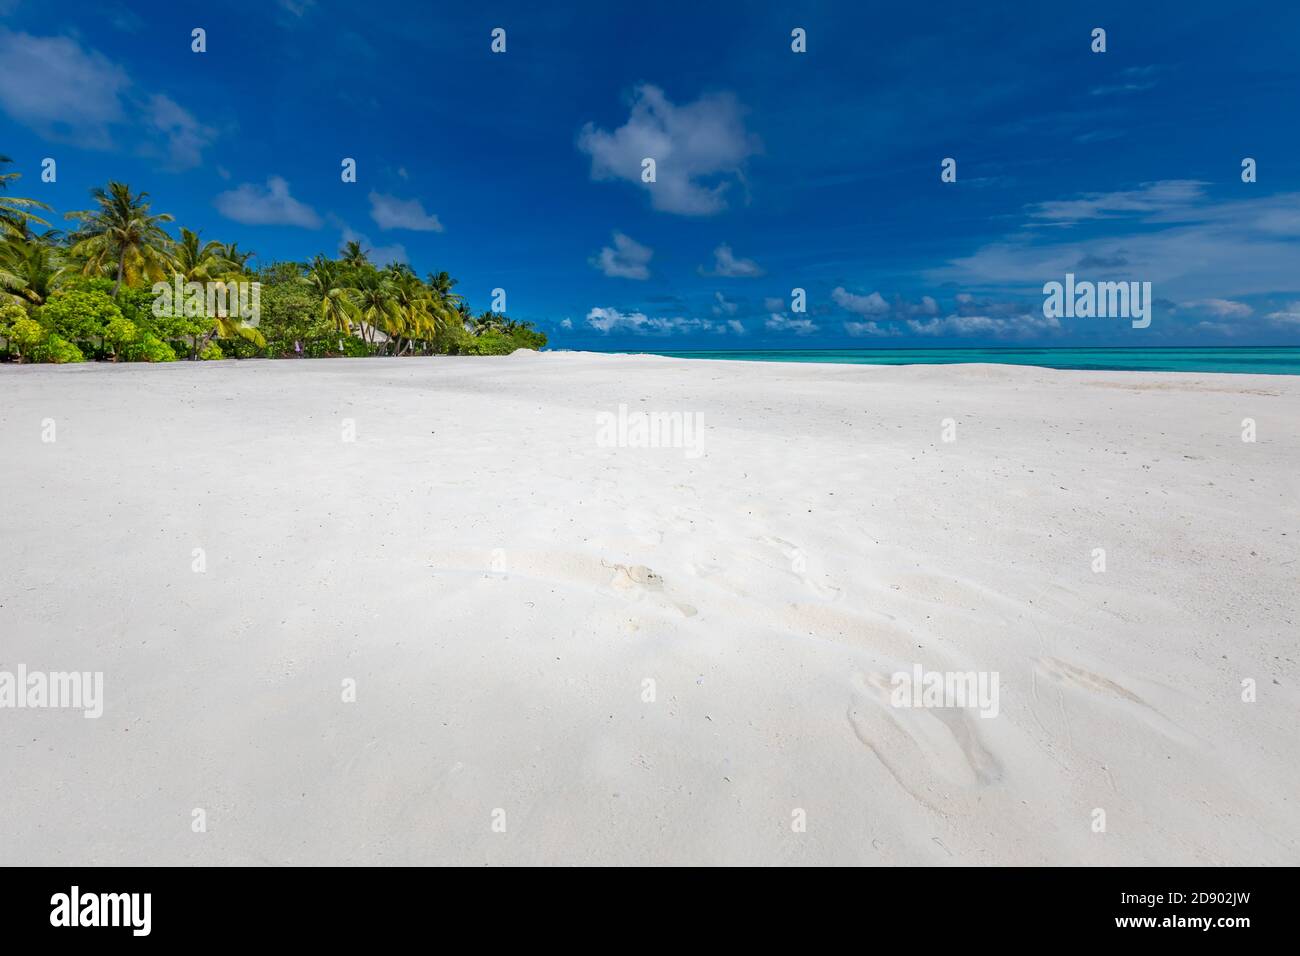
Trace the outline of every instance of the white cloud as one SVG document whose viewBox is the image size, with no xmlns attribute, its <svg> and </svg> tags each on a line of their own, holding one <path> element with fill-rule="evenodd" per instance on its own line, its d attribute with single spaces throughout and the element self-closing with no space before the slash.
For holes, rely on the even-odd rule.
<svg viewBox="0 0 1300 956">
<path fill-rule="evenodd" d="M 745 334 L 746 331 L 742 321 L 733 319 L 726 322 L 727 326 L 734 334 L 741 335 Z"/>
<path fill-rule="evenodd" d="M 1221 318 L 1247 318 L 1253 314 L 1253 308 L 1247 304 L 1230 300 L 1213 298 L 1182 303 L 1183 307 L 1202 310 Z"/>
<path fill-rule="evenodd" d="M 709 320 L 683 317 L 650 317 L 639 311 L 626 313 L 613 308 L 597 307 L 591 309 L 585 318 L 589 326 L 601 332 L 627 332 L 637 334 L 664 335 L 687 332 L 706 332 L 725 333 L 730 325 Z"/>
<path fill-rule="evenodd" d="M 854 337 L 888 337 L 900 335 L 901 331 L 892 326 L 884 326 L 874 321 L 857 322 L 853 321 L 844 321 L 843 326 L 846 333 Z"/>
<path fill-rule="evenodd" d="M 1297 324 L 1300 325 L 1300 302 L 1291 302 L 1282 310 L 1273 312 L 1266 315 L 1267 319 L 1273 322 L 1285 325 Z"/>
<path fill-rule="evenodd" d="M 112 146 L 111 125 L 125 122 L 127 115 L 122 98 L 132 83 L 124 70 L 93 50 L 84 50 L 76 40 L 66 37 L 40 37 L 0 29 L 0 107 L 13 119 L 54 140 L 73 140 L 86 148 L 107 149 Z"/>
<path fill-rule="evenodd" d="M 232 190 L 218 194 L 214 200 L 214 205 L 223 216 L 241 223 L 253 225 L 290 225 L 313 229 L 321 227 L 321 219 L 312 208 L 290 196 L 289 185 L 281 176 L 271 175 L 265 187 L 245 182 Z"/>
<path fill-rule="evenodd" d="M 715 292 L 715 304 L 712 311 L 716 315 L 735 315 L 738 309 L 738 305 L 726 299 L 721 292 Z"/>
<path fill-rule="evenodd" d="M 1025 338 L 1043 332 L 1061 328 L 1059 320 L 1043 316 L 1040 312 L 1025 312 L 1018 315 L 1003 317 L 994 316 L 953 314 L 942 318 L 933 318 L 925 320 L 909 319 L 906 323 L 909 330 L 918 335 L 933 336 L 982 334 L 1002 338 Z"/>
<path fill-rule="evenodd" d="M 1189 202 L 1200 190 L 1177 186 L 1163 191 L 1135 190 L 1084 200 L 1086 208 L 1058 209 L 1056 214 L 1080 217 L 1089 215 L 1110 220 L 1106 235 L 1074 239 L 1072 228 L 1053 230 L 1050 236 L 1042 231 L 1019 229 L 923 275 L 930 280 L 984 286 L 1027 286 L 1038 292 L 1047 280 L 1061 280 L 1068 271 L 1123 280 L 1151 281 L 1156 295 L 1173 300 L 1233 299 L 1295 289 L 1296 243 L 1300 238 L 1300 193 L 1280 193 L 1258 198 Z M 1122 207 L 1129 207 L 1131 216 L 1112 215 Z M 1039 209 L 1065 204 L 1040 204 Z"/>
<path fill-rule="evenodd" d="M 613 235 L 613 246 L 603 247 L 598 255 L 588 260 L 590 265 L 600 270 L 605 276 L 642 280 L 649 278 L 648 263 L 653 255 L 653 250 L 637 242 L 621 232 L 615 231 Z"/>
<path fill-rule="evenodd" d="M 778 297 L 765 297 L 764 302 L 764 308 L 769 312 L 780 312 L 785 308 L 785 304 L 784 300 Z"/>
<path fill-rule="evenodd" d="M 791 332 L 797 335 L 807 335 L 818 331 L 819 326 L 810 319 L 796 319 L 780 314 L 772 314 L 765 323 L 765 328 L 771 331 Z"/>
<path fill-rule="evenodd" d="M 591 175 L 594 180 L 627 180 L 649 191 L 654 209 L 684 215 L 712 215 L 726 208 L 725 193 L 734 180 L 743 181 L 743 166 L 747 158 L 759 149 L 759 141 L 745 130 L 742 107 L 731 93 L 712 93 L 682 107 L 671 103 L 658 87 L 644 83 L 633 90 L 630 116 L 624 125 L 609 133 L 588 122 L 578 136 L 578 148 L 592 157 Z M 656 182 L 642 183 L 642 162 L 646 157 L 656 160 Z"/>
<path fill-rule="evenodd" d="M 156 94 L 149 99 L 147 116 L 152 124 L 168 141 L 168 152 L 172 165 L 182 170 L 202 164 L 202 151 L 211 143 L 214 135 L 213 130 L 200 124 L 189 112 L 165 95 Z"/>
<path fill-rule="evenodd" d="M 128 133 L 117 140 L 139 144 L 146 153 L 165 151 L 172 166 L 183 170 L 200 164 L 203 151 L 213 140 L 215 132 L 197 121 L 191 113 L 164 94 L 148 94 L 134 85 L 126 71 L 93 49 L 83 48 L 76 39 L 61 36 L 41 37 L 0 29 L 0 110 L 50 141 L 72 143 L 82 148 L 107 150 L 115 147 L 115 126 Z"/>
<path fill-rule="evenodd" d="M 1031 205 L 1029 211 L 1031 218 L 1069 222 L 1137 215 L 1142 216 L 1176 217 L 1189 211 L 1204 195 L 1205 183 L 1192 180 L 1166 180 L 1140 184 L 1137 189 L 1099 193 L 1085 193 L 1074 199 L 1044 202 Z"/>
<path fill-rule="evenodd" d="M 836 287 L 831 294 L 833 301 L 844 309 L 863 315 L 881 315 L 889 311 L 889 305 L 879 292 L 873 292 L 869 295 L 865 296 L 850 293 L 842 287 Z"/>
<path fill-rule="evenodd" d="M 383 194 L 372 190 L 368 196 L 371 206 L 371 217 L 381 230 L 402 229 L 416 231 L 442 232 L 444 228 L 436 215 L 426 213 L 420 200 L 414 198 L 404 200 L 388 194 Z"/>
<path fill-rule="evenodd" d="M 566 330 L 571 330 L 573 327 L 573 323 L 571 318 L 566 317 L 560 321 L 560 327 Z"/>
<path fill-rule="evenodd" d="M 741 278 L 752 278 L 764 276 L 765 271 L 753 260 L 736 257 L 730 246 L 724 243 L 718 246 L 714 251 L 715 262 L 713 271 L 707 271 L 701 266 L 699 270 L 701 275 L 718 277 Z"/>
</svg>

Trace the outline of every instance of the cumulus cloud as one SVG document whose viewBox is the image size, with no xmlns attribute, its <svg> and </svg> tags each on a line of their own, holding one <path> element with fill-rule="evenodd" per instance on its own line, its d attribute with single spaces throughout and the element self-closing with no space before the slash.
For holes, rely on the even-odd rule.
<svg viewBox="0 0 1300 956">
<path fill-rule="evenodd" d="M 1002 317 L 998 316 L 952 314 L 941 318 L 937 317 L 923 320 L 909 319 L 905 324 L 910 331 L 917 335 L 938 336 L 988 335 L 1000 338 L 1025 338 L 1061 328 L 1059 320 L 1043 316 L 1041 312 L 1025 312 L 1018 315 Z"/>
<path fill-rule="evenodd" d="M 405 200 L 388 194 L 383 194 L 372 190 L 369 194 L 371 209 L 371 217 L 381 230 L 402 229 L 416 231 L 442 232 L 444 228 L 436 215 L 426 213 L 420 200 L 414 198 Z"/>
<path fill-rule="evenodd" d="M 1182 303 L 1183 307 L 1207 312 L 1219 318 L 1249 318 L 1253 313 L 1253 308 L 1247 304 L 1225 299 L 1217 299 L 1213 298 Z"/>
<path fill-rule="evenodd" d="M 844 332 L 853 337 L 890 337 L 902 334 L 900 330 L 893 326 L 882 325 L 875 321 L 858 322 L 854 321 L 847 321 L 843 323 Z"/>
<path fill-rule="evenodd" d="M 615 231 L 613 235 L 613 245 L 602 247 L 599 253 L 588 260 L 590 265 L 598 269 L 606 276 L 642 280 L 649 278 L 648 263 L 653 255 L 653 250 L 637 242 L 621 232 Z"/>
<path fill-rule="evenodd" d="M 764 327 L 770 331 L 785 332 L 791 332 L 797 335 L 807 335 L 818 331 L 819 326 L 808 318 L 796 319 L 783 314 L 773 314 L 768 317 Z"/>
<path fill-rule="evenodd" d="M 699 270 L 701 275 L 717 277 L 740 278 L 754 278 L 763 276 L 766 272 L 753 260 L 736 257 L 730 246 L 724 243 L 718 246 L 714 251 L 714 268 L 708 272 L 702 265 Z"/>
<path fill-rule="evenodd" d="M 49 140 L 72 143 L 86 149 L 108 150 L 115 147 L 115 126 L 130 135 L 116 138 L 140 145 L 147 152 L 164 152 L 175 168 L 189 168 L 201 162 L 202 151 L 214 137 L 213 131 L 196 120 L 189 112 L 164 94 L 149 94 L 134 85 L 126 71 L 93 49 L 83 47 L 75 38 L 60 36 L 41 37 L 0 28 L 0 111 Z"/>
<path fill-rule="evenodd" d="M 715 304 L 712 311 L 716 315 L 735 315 L 738 309 L 737 304 L 726 299 L 724 295 L 720 292 L 714 292 Z"/>
<path fill-rule="evenodd" d="M 863 315 L 881 315 L 889 311 L 889 305 L 879 292 L 874 292 L 866 296 L 849 293 L 844 287 L 837 287 L 831 291 L 832 300 L 846 310 Z"/>
<path fill-rule="evenodd" d="M 1266 318 L 1271 321 L 1279 324 L 1288 325 L 1296 324 L 1300 326 L 1300 302 L 1291 302 L 1284 309 L 1267 314 Z"/>
<path fill-rule="evenodd" d="M 249 183 L 242 184 L 232 190 L 218 194 L 214 200 L 215 207 L 225 217 L 241 223 L 253 225 L 290 225 L 313 229 L 321 227 L 322 221 L 313 208 L 291 197 L 288 181 L 277 175 L 268 177 L 265 187 Z"/>
<path fill-rule="evenodd" d="M 734 329 L 732 323 L 720 323 L 710 320 L 685 317 L 651 317 L 640 311 L 624 312 L 613 308 L 597 307 L 591 309 L 585 318 L 589 326 L 603 333 L 619 332 L 654 335 L 666 335 L 689 332 L 705 332 L 724 333 L 730 328 Z"/>
<path fill-rule="evenodd" d="M 735 181 L 743 182 L 744 161 L 759 149 L 759 141 L 745 130 L 743 109 L 732 93 L 707 93 L 694 102 L 679 106 L 672 103 L 658 87 L 644 83 L 633 90 L 630 115 L 626 123 L 610 133 L 588 122 L 579 133 L 577 147 L 591 157 L 591 177 L 595 180 L 625 180 L 648 190 L 654 209 L 682 215 L 712 215 L 726 208 L 725 193 Z M 656 182 L 642 182 L 642 161 L 647 158 L 655 159 Z"/>
</svg>

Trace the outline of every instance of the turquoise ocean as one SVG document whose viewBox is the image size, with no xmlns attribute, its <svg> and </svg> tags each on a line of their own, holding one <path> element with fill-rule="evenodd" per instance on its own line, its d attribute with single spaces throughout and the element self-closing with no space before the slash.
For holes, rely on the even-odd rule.
<svg viewBox="0 0 1300 956">
<path fill-rule="evenodd" d="M 1300 375 L 1300 347 L 1204 347 L 1170 348 L 1000 348 L 741 350 L 709 351 L 651 351 L 644 353 L 675 357 L 727 360 L 887 365 L 988 363 L 1036 366 L 1058 369 L 1280 374 Z"/>
</svg>

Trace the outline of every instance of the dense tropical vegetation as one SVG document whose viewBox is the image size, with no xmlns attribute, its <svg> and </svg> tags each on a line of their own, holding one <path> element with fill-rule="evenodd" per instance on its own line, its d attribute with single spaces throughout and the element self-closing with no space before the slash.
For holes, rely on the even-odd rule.
<svg viewBox="0 0 1300 956">
<path fill-rule="evenodd" d="M 93 207 L 65 214 L 73 225 L 67 233 L 52 227 L 48 205 L 9 194 L 19 173 L 0 172 L 0 360 L 27 362 L 150 361 L 193 359 L 455 354 L 507 354 L 519 348 L 540 349 L 547 339 L 529 324 L 490 312 L 475 315 L 447 272 L 430 273 L 423 280 L 406 264 L 375 265 L 358 243 L 350 241 L 335 260 L 320 254 L 307 263 L 275 262 L 255 269 L 250 263 L 255 253 L 210 240 L 182 226 L 178 239 L 164 229 L 173 216 L 153 213 L 148 194 L 114 181 L 92 191 Z M 260 283 L 260 318 L 251 324 L 227 315 L 156 315 L 154 282 L 176 282 Z M 0 170 L 11 161 L 0 155 Z"/>
</svg>

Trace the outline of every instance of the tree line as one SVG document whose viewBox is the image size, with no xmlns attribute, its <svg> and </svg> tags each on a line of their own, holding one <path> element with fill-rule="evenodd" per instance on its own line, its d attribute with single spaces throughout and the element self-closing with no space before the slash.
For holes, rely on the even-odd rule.
<svg viewBox="0 0 1300 956">
<path fill-rule="evenodd" d="M 93 208 L 65 213 L 70 229 L 57 230 L 47 218 L 51 207 L 36 200 L 9 195 L 9 188 L 22 174 L 0 171 L 0 360 L 34 362 L 207 360 L 225 358 L 461 354 L 507 354 L 519 348 L 541 349 L 547 337 L 528 324 L 488 310 L 475 315 L 448 272 L 428 273 L 422 280 L 408 264 L 375 265 L 358 242 L 348 242 L 335 259 L 320 254 L 307 262 L 276 262 L 254 268 L 255 254 L 232 244 L 206 240 L 183 226 L 177 239 L 164 228 L 175 217 L 153 213 L 148 194 L 116 181 L 92 190 Z M 182 283 L 260 283 L 257 320 L 219 310 L 156 309 L 155 283 L 177 282 Z M 0 155 L 0 170 L 12 162 Z"/>
</svg>

